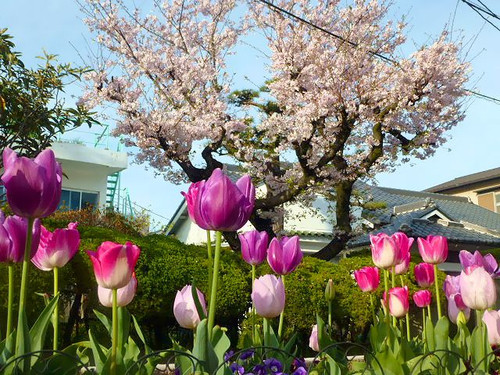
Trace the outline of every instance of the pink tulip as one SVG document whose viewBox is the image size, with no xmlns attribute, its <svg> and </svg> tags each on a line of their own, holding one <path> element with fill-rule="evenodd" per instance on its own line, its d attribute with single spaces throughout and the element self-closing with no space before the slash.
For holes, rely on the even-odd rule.
<svg viewBox="0 0 500 375">
<path fill-rule="evenodd" d="M 123 245 L 107 241 L 99 246 L 96 252 L 90 251 L 86 251 L 92 261 L 97 282 L 101 286 L 108 289 L 118 289 L 127 285 L 132 277 L 136 263 L 140 254 L 140 248 L 130 242 Z"/>
<path fill-rule="evenodd" d="M 134 272 L 132 277 L 127 285 L 117 290 L 117 307 L 123 307 L 127 305 L 132 301 L 135 296 L 137 289 L 137 279 Z M 108 307 L 112 307 L 113 301 L 112 290 L 104 288 L 99 285 L 98 288 L 98 296 L 100 303 L 104 306 Z"/>
<path fill-rule="evenodd" d="M 248 220 L 254 208 L 255 200 L 255 188 L 247 174 L 234 183 L 218 168 L 213 171 L 210 178 L 205 181 L 201 181 L 191 185 L 187 193 L 182 193 L 186 200 L 190 217 L 198 226 L 206 230 L 227 231 L 235 231 L 241 228 Z"/>
<path fill-rule="evenodd" d="M 256 311 L 259 315 L 265 318 L 273 318 L 280 315 L 285 306 L 285 291 L 283 281 L 275 276 L 267 274 L 258 278 L 254 282 L 251 297 L 254 303 Z"/>
<path fill-rule="evenodd" d="M 499 311 L 491 310 L 485 310 L 482 320 L 486 324 L 488 335 L 488 341 L 492 347 L 496 347 L 500 346 L 500 315 Z"/>
<path fill-rule="evenodd" d="M 423 288 L 427 288 L 433 284 L 435 280 L 434 268 L 433 265 L 426 263 L 421 263 L 416 265 L 414 270 L 415 276 L 416 281 L 419 286 Z"/>
<path fill-rule="evenodd" d="M 0 262 L 13 263 L 23 262 L 24 257 L 27 229 L 27 219 L 17 216 L 11 216 L 5 217 L 2 211 L 0 211 Z M 30 258 L 34 255 L 40 240 L 40 220 L 36 219 L 34 222 L 32 239 L 31 254 Z"/>
<path fill-rule="evenodd" d="M 409 295 L 408 286 L 402 287 L 396 287 L 389 290 L 388 295 L 388 301 L 389 311 L 391 315 L 397 318 L 400 318 L 405 316 L 409 309 Z"/>
<path fill-rule="evenodd" d="M 320 350 L 318 338 L 318 329 L 317 324 L 315 324 L 312 329 L 311 334 L 309 340 L 309 347 L 318 353 Z"/>
<path fill-rule="evenodd" d="M 496 302 L 496 289 L 494 281 L 490 274 L 482 267 L 474 266 L 467 268 L 461 272 L 459 282 L 461 296 L 465 305 L 471 309 L 480 310 L 485 310 L 494 306 Z"/>
<path fill-rule="evenodd" d="M 1 178 L 6 189 L 7 200 L 12 210 L 16 215 L 28 218 L 38 218 L 45 217 L 53 213 L 57 208 L 60 201 L 62 184 L 62 171 L 61 166 L 55 159 L 53 151 L 49 149 L 42 151 L 34 160 L 24 157 L 19 157 L 11 148 L 6 148 L 3 152 L 4 173 Z"/>
<path fill-rule="evenodd" d="M 399 263 L 399 249 L 394 239 L 390 237 L 385 233 L 381 233 L 375 236 L 370 234 L 371 247 L 372 255 L 373 262 L 377 267 L 385 269 L 389 269 Z"/>
<path fill-rule="evenodd" d="M 372 292 L 376 290 L 380 282 L 379 271 L 377 267 L 369 267 L 367 266 L 360 269 L 361 270 L 354 271 L 354 276 L 358 285 L 363 292 Z"/>
<path fill-rule="evenodd" d="M 189 329 L 195 329 L 200 322 L 200 317 L 197 310 L 195 302 L 193 298 L 192 285 L 185 285 L 180 292 L 178 290 L 175 298 L 173 310 L 175 318 L 181 327 Z M 199 301 L 205 315 L 207 314 L 206 303 L 204 296 L 197 288 L 196 290 Z"/>
<path fill-rule="evenodd" d="M 44 271 L 50 271 L 56 267 L 63 267 L 78 252 L 80 241 L 80 236 L 77 227 L 78 223 L 70 223 L 66 229 L 57 229 L 52 233 L 42 226 L 41 229 L 41 237 L 37 252 L 32 259 L 33 264 L 38 268 Z"/>
<path fill-rule="evenodd" d="M 409 265 L 410 254 L 410 250 L 414 240 L 412 237 L 408 238 L 406 234 L 402 232 L 395 232 L 391 237 L 395 242 L 399 250 L 398 259 L 397 261 L 400 265 L 402 262 L 407 260 Z M 398 274 L 406 273 L 407 267 L 405 272 L 397 273 Z"/>
<path fill-rule="evenodd" d="M 298 236 L 289 237 L 282 237 L 279 241 L 277 238 L 273 238 L 270 243 L 267 255 L 267 261 L 274 272 L 280 275 L 285 275 L 293 272 L 302 261 L 303 255 L 301 250 Z"/>
<path fill-rule="evenodd" d="M 448 302 L 448 316 L 451 322 L 457 325 L 457 319 L 460 312 L 462 311 L 467 322 L 470 317 L 470 309 L 464 303 L 460 294 L 455 294 L 447 298 Z"/>
<path fill-rule="evenodd" d="M 404 253 L 403 258 L 400 263 L 395 266 L 395 274 L 398 275 L 402 275 L 408 272 L 408 271 L 410 264 L 411 259 L 411 255 L 409 251 L 408 251 Z"/>
<path fill-rule="evenodd" d="M 253 265 L 257 265 L 261 263 L 266 259 L 268 243 L 268 234 L 264 231 L 260 232 L 255 230 L 239 234 L 241 246 L 241 253 L 243 258 L 248 264 Z"/>
<path fill-rule="evenodd" d="M 427 307 L 431 304 L 432 294 L 429 290 L 422 290 L 415 292 L 413 295 L 413 300 L 416 305 L 421 308 Z"/>
<path fill-rule="evenodd" d="M 417 239 L 418 244 L 419 252 L 424 262 L 432 264 L 439 264 L 445 262 L 447 258 L 448 254 L 448 246 L 446 237 L 440 236 L 433 236 L 429 235 L 426 239 L 420 238 Z"/>
</svg>

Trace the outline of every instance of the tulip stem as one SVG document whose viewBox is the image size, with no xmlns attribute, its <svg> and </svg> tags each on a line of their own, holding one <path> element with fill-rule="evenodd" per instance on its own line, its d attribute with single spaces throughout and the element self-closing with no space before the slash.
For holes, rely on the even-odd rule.
<svg viewBox="0 0 500 375">
<path fill-rule="evenodd" d="M 400 275 L 401 287 L 404 287 L 405 285 L 405 281 L 403 275 Z"/>
<path fill-rule="evenodd" d="M 255 304 L 252 299 L 252 341 L 255 346 L 256 328 L 255 317 L 256 313 L 255 308 Z M 252 277 L 252 292 L 253 290 L 253 286 L 255 281 L 256 275 L 256 268 L 254 264 L 251 265 L 252 269 L 251 273 Z"/>
<path fill-rule="evenodd" d="M 212 283 L 213 262 L 212 250 L 211 235 L 210 230 L 206 230 L 207 238 L 207 246 L 208 266 L 208 289 L 207 298 L 210 299 L 210 295 Z"/>
<path fill-rule="evenodd" d="M 59 303 L 57 300 L 54 308 L 53 317 L 53 329 L 54 327 L 53 336 L 53 349 L 54 351 L 58 350 L 59 323 L 58 319 L 59 311 Z M 54 281 L 54 289 L 53 298 L 57 297 L 59 293 L 59 271 L 58 267 L 54 267 L 53 271 Z"/>
<path fill-rule="evenodd" d="M 388 297 L 388 271 L 385 269 L 383 269 L 384 277 L 385 296 L 384 304 L 386 305 L 384 310 L 386 317 L 388 324 L 389 322 L 389 315 L 387 303 L 389 295 Z"/>
<path fill-rule="evenodd" d="M 281 341 L 282 337 L 282 334 L 284 318 L 284 313 L 285 309 L 284 308 L 280 315 L 279 321 L 278 332 L 278 337 Z M 286 295 L 285 277 L 285 275 L 282 275 L 281 277 L 283 284 L 284 289 Z"/>
<path fill-rule="evenodd" d="M 331 338 L 332 332 L 332 300 L 328 301 L 328 331 Z M 370 295 L 371 297 L 371 294 Z"/>
<path fill-rule="evenodd" d="M 431 308 L 429 304 L 427 307 L 428 316 L 431 323 L 432 321 L 432 319 Z"/>
<path fill-rule="evenodd" d="M 436 301 L 438 313 L 438 318 L 439 320 L 442 316 L 441 303 L 440 298 L 440 294 L 438 276 L 438 269 L 436 264 L 434 264 L 434 271 L 435 285 L 436 297 Z"/>
<path fill-rule="evenodd" d="M 22 269 L 20 295 L 18 310 L 18 316 L 16 340 L 16 347 L 15 356 L 19 357 L 25 354 L 24 351 L 26 347 L 26 343 L 23 342 L 24 340 L 23 334 L 25 330 L 24 324 L 26 324 L 25 314 L 26 295 L 26 291 L 28 283 L 28 272 L 31 256 L 31 250 L 34 218 L 27 218 L 27 231 Z"/>
<path fill-rule="evenodd" d="M 270 323 L 268 319 L 268 318 L 263 317 L 263 322 L 264 340 L 264 346 L 269 346 L 270 344 Z"/>
<path fill-rule="evenodd" d="M 371 311 L 372 311 L 373 324 L 375 325 L 376 321 L 375 307 L 374 306 L 373 295 L 371 292 L 369 294 L 370 296 Z"/>
<path fill-rule="evenodd" d="M 406 316 L 406 326 L 407 340 L 409 341 L 411 340 L 410 323 L 409 314 L 407 311 Z"/>
<path fill-rule="evenodd" d="M 111 361 L 110 372 L 111 370 L 111 375 L 115 375 L 117 366 L 116 361 L 117 353 L 118 331 L 118 317 L 117 294 L 117 289 L 112 289 L 112 342 Z"/>
<path fill-rule="evenodd" d="M 220 255 L 222 238 L 222 234 L 220 231 L 216 231 L 216 239 L 215 254 L 213 266 L 213 272 L 210 299 L 208 317 L 208 333 L 210 340 L 212 337 L 212 333 L 214 325 L 216 308 L 216 299 L 218 283 L 218 276 Z"/>
<path fill-rule="evenodd" d="M 426 315 L 425 308 L 422 308 L 422 339 L 425 343 L 425 339 L 426 321 Z"/>
<path fill-rule="evenodd" d="M 13 310 L 14 288 L 14 265 L 10 263 L 9 262 L 8 269 L 8 278 L 9 282 L 8 291 L 8 307 L 7 320 L 6 335 L 6 339 L 8 339 L 12 331 L 12 316 Z"/>
<path fill-rule="evenodd" d="M 395 266 L 392 266 L 391 273 L 392 288 L 395 288 Z M 397 323 L 397 321 L 396 317 L 393 316 L 392 319 L 393 327 L 396 327 Z M 389 300 L 389 295 L 388 297 L 388 302 Z"/>
</svg>

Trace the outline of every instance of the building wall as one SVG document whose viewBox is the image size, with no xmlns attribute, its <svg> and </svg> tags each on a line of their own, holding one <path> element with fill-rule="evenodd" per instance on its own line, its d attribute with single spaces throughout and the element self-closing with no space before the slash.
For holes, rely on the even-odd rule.
<svg viewBox="0 0 500 375">
<path fill-rule="evenodd" d="M 469 198 L 471 202 L 494 212 L 500 213 L 500 178 L 496 179 L 492 179 L 488 181 L 484 181 L 479 183 L 462 186 L 440 192 L 443 194 L 465 197 Z"/>
</svg>

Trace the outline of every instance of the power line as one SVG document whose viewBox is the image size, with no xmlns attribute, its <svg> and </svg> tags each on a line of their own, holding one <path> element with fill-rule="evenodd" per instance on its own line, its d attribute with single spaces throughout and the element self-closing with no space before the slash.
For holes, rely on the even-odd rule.
<svg viewBox="0 0 500 375">
<path fill-rule="evenodd" d="M 482 12 L 490 16 L 495 18 L 500 19 L 500 17 L 488 10 L 490 9 L 488 8 L 487 7 L 488 11 L 466 0 L 461 0 L 473 10 L 482 18 L 492 26 L 500 32 L 500 28 L 483 15 Z"/>
<path fill-rule="evenodd" d="M 255 0 L 266 5 L 275 12 L 284 14 L 291 18 L 299 21 L 313 28 L 325 33 L 338 39 L 348 44 L 353 47 L 358 47 L 360 44 L 355 43 L 316 24 L 289 11 L 278 6 L 267 0 Z M 465 91 L 480 98 L 488 100 L 500 105 L 500 99 L 489 96 L 469 89 L 465 89 Z M 396 61 L 388 57 L 376 52 L 369 50 L 368 53 L 394 65 L 399 65 Z M 470 6 L 467 0 L 461 0 L 464 2 Z M 490 11 L 496 19 L 498 16 Z M 485 6 L 488 10 L 490 9 Z"/>
</svg>

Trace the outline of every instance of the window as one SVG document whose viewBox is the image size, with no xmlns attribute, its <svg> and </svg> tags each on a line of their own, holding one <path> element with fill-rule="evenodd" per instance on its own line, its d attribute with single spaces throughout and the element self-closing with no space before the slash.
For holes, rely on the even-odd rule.
<svg viewBox="0 0 500 375">
<path fill-rule="evenodd" d="M 89 207 L 97 207 L 98 203 L 98 192 L 84 192 L 80 191 L 63 189 L 62 191 L 61 198 L 58 209 L 63 210 L 74 210 L 83 209 Z"/>
<path fill-rule="evenodd" d="M 6 190 L 4 186 L 2 185 L 0 185 L 0 203 L 1 203 L 5 202 L 7 198 L 6 197 Z"/>
<path fill-rule="evenodd" d="M 496 192 L 494 193 L 495 199 L 495 211 L 496 213 L 500 213 L 500 192 Z"/>
</svg>

